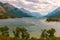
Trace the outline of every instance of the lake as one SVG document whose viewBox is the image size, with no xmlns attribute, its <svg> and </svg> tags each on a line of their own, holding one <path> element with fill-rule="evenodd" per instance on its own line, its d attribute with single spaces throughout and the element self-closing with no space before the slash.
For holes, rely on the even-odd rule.
<svg viewBox="0 0 60 40">
<path fill-rule="evenodd" d="M 28 31 L 30 34 L 32 38 L 32 36 L 35 37 L 40 37 L 41 31 L 41 29 L 47 29 L 47 30 L 51 28 L 55 28 L 56 30 L 55 36 L 56 34 L 56 36 L 60 36 L 60 22 L 48 22 L 44 21 L 47 19 L 43 19 L 31 18 L 15 18 L 13 19 L 0 19 L 0 26 L 3 26 L 7 25 L 10 29 L 10 36 L 14 35 L 13 34 L 11 30 L 13 29 L 11 28 L 18 27 L 25 27 Z"/>
</svg>

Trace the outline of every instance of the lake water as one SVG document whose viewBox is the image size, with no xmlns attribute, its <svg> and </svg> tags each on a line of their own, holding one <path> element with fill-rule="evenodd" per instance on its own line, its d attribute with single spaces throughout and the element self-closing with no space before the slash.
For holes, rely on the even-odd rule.
<svg viewBox="0 0 60 40">
<path fill-rule="evenodd" d="M 10 28 L 10 32 L 11 36 L 10 34 L 11 37 L 13 35 L 11 31 L 13 29 L 11 28 L 18 27 L 25 27 L 27 29 L 31 36 L 38 37 L 40 37 L 41 31 L 41 29 L 46 29 L 55 28 L 56 30 L 55 36 L 56 34 L 56 36 L 60 36 L 60 22 L 46 22 L 45 19 L 41 19 L 31 18 L 17 18 L 13 19 L 0 19 L 0 26 L 5 26 L 6 25 Z"/>
</svg>

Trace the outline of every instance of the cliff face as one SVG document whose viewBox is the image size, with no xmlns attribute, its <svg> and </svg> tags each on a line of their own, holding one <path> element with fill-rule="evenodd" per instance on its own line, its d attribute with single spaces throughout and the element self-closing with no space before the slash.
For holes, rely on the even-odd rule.
<svg viewBox="0 0 60 40">
<path fill-rule="evenodd" d="M 6 13 L 5 9 L 1 6 L 0 7 L 0 13 L 5 12 Z"/>
<path fill-rule="evenodd" d="M 10 17 L 12 17 L 6 10 L 5 8 L 4 10 L 3 3 L 0 2 L 0 19 L 12 18 Z"/>
<path fill-rule="evenodd" d="M 5 10 L 1 5 L 0 8 L 0 15 L 4 15 L 4 13 L 7 13 Z"/>
</svg>

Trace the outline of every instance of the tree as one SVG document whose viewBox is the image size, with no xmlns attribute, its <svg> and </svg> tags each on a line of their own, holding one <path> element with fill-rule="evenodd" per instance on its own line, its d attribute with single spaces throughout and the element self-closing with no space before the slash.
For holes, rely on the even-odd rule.
<svg viewBox="0 0 60 40">
<path fill-rule="evenodd" d="M 42 38 L 47 37 L 47 31 L 48 30 L 44 29 L 41 34 L 41 37 L 44 37 Z"/>
<path fill-rule="evenodd" d="M 21 35 L 22 39 L 25 39 L 27 30 L 26 28 L 20 28 Z"/>
<path fill-rule="evenodd" d="M 45 29 L 43 30 L 41 35 L 41 39 L 45 40 L 49 40 L 49 38 L 54 37 L 55 37 L 54 34 L 56 32 L 55 29 L 52 28 L 48 30 Z"/>
<path fill-rule="evenodd" d="M 17 26 L 15 30 L 13 30 L 14 36 L 19 38 L 20 32 L 20 28 L 18 27 Z"/>
<path fill-rule="evenodd" d="M 2 35 L 9 36 L 9 30 L 8 32 L 9 28 L 6 26 L 2 27 L 0 27 L 0 31 Z"/>
<path fill-rule="evenodd" d="M 0 35 L 2 35 L 3 29 L 4 28 L 0 27 Z"/>
<path fill-rule="evenodd" d="M 31 35 L 27 32 L 26 31 L 26 36 L 25 40 L 29 40 L 30 36 Z"/>
<path fill-rule="evenodd" d="M 49 35 L 49 37 L 53 37 L 55 32 L 56 32 L 55 29 L 51 28 L 51 29 L 47 31 Z"/>
<path fill-rule="evenodd" d="M 21 37 L 23 39 L 28 40 L 29 39 L 29 35 L 26 28 L 22 28 L 16 27 L 16 28 L 13 32 L 15 37 L 19 37 L 17 38 Z"/>
<path fill-rule="evenodd" d="M 4 26 L 3 29 L 2 35 L 10 36 L 9 35 L 9 30 L 8 32 L 9 28 L 6 26 Z"/>
<path fill-rule="evenodd" d="M 2 15 L 0 15 L 0 19 L 3 19 L 5 17 Z"/>
</svg>

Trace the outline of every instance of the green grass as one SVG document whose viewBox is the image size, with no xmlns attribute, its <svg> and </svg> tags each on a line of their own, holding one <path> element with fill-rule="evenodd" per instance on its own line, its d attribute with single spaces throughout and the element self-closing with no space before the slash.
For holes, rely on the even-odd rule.
<svg viewBox="0 0 60 40">
<path fill-rule="evenodd" d="M 0 36 L 0 40 L 23 40 L 25 39 L 21 39 L 16 37 L 11 38 L 13 37 L 3 36 L 4 35 Z M 37 38 L 32 38 L 28 40 L 60 40 L 60 37 L 52 37 L 50 38 L 45 39 L 41 38 L 39 39 Z"/>
</svg>

